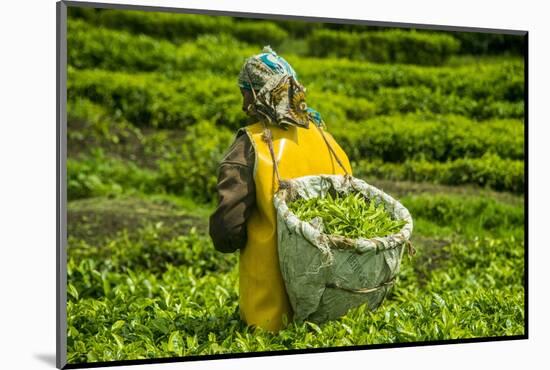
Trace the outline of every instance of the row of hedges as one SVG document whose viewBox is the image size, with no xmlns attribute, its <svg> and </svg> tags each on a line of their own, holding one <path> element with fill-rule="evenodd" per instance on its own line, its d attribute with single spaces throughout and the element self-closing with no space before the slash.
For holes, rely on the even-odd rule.
<svg viewBox="0 0 550 370">
<path fill-rule="evenodd" d="M 69 7 L 69 18 L 80 18 L 108 28 L 123 29 L 136 33 L 140 33 L 175 41 L 197 36 L 204 33 L 229 32 L 243 41 L 259 44 L 267 42 L 277 46 L 290 35 L 295 38 L 306 38 L 312 46 L 309 52 L 316 53 L 321 42 L 313 42 L 317 40 L 332 43 L 337 38 L 345 44 L 357 44 L 357 41 L 349 41 L 345 35 L 337 36 L 328 36 L 332 33 L 351 34 L 350 39 L 358 37 L 352 35 L 367 35 L 386 32 L 398 34 L 415 34 L 415 30 L 363 25 L 312 22 L 287 20 L 263 21 L 235 18 L 224 16 L 213 16 L 120 10 L 104 10 L 88 8 Z M 502 54 L 523 55 L 525 48 L 523 36 L 488 33 L 422 30 L 416 34 L 441 36 L 454 40 L 445 43 L 456 53 L 465 54 Z M 420 37 L 404 35 L 411 43 L 422 48 L 431 48 Z M 382 37 L 377 45 L 394 45 L 396 40 Z M 343 49 L 336 43 L 337 55 L 349 56 L 350 48 Z M 380 34 L 366 37 L 380 38 Z M 436 48 L 436 53 L 441 53 L 442 49 Z M 421 57 L 429 64 L 435 63 Z M 456 43 L 460 44 L 459 49 L 455 50 Z M 395 47 L 385 47 L 386 51 Z M 373 54 L 374 59 L 381 56 Z M 407 48 L 412 44 L 406 43 Z"/>
<path fill-rule="evenodd" d="M 498 120 L 477 122 L 458 116 L 397 115 L 393 116 L 378 117 L 359 122 L 335 123 L 328 128 L 352 160 L 358 160 L 363 158 L 378 159 L 388 162 L 403 162 L 407 160 L 445 161 L 464 157 L 477 158 L 488 152 L 496 153 L 499 157 L 507 159 L 524 159 L 523 149 L 524 141 L 522 132 L 524 127 L 521 121 L 513 120 Z M 111 141 L 118 145 L 109 147 L 124 157 L 130 159 L 130 155 L 124 155 L 124 150 L 136 150 L 133 146 L 125 147 L 125 143 L 137 140 L 139 146 L 149 159 L 173 157 L 177 158 L 184 133 L 180 130 L 175 132 L 154 130 L 146 135 L 133 132 L 134 128 L 124 121 L 105 118 L 112 117 L 104 108 L 84 99 L 68 102 L 70 126 L 76 121 L 88 121 L 87 129 L 71 130 L 85 137 L 75 139 L 88 141 L 98 134 L 97 140 L 106 142 Z M 476 136 L 471 136 L 471 132 L 476 132 Z M 222 133 L 227 131 L 219 128 Z M 218 134 L 212 131 L 213 136 Z"/>
<path fill-rule="evenodd" d="M 181 153 L 175 153 L 173 158 L 159 160 L 159 171 L 152 171 L 137 167 L 133 163 L 106 157 L 100 152 L 92 157 L 69 159 L 67 164 L 69 200 L 91 197 L 139 193 L 169 193 L 185 196 L 200 202 L 215 202 L 216 172 L 219 159 L 230 143 L 232 135 L 227 132 L 222 135 L 191 137 Z M 355 177 L 367 180 L 372 177 L 394 180 L 403 180 L 431 182 L 449 185 L 459 185 L 472 184 L 500 191 L 508 191 L 520 194 L 524 193 L 524 173 L 523 162 L 503 159 L 495 155 L 487 155 L 477 159 L 461 159 L 449 162 L 406 161 L 402 164 L 385 163 L 379 160 L 363 160 L 352 164 Z"/>
<path fill-rule="evenodd" d="M 521 120 L 497 120 L 482 122 L 473 121 L 461 116 L 450 116 L 398 115 L 378 117 L 360 122 L 349 122 L 330 126 L 330 132 L 345 149 L 349 157 L 354 159 L 367 158 L 376 158 L 388 162 L 403 162 L 407 160 L 447 161 L 462 158 L 475 158 L 483 156 L 487 152 L 492 152 L 503 158 L 520 160 L 524 159 L 524 126 Z"/>
<path fill-rule="evenodd" d="M 469 54 L 482 55 L 523 55 L 525 51 L 525 44 L 523 36 L 505 34 L 474 32 L 442 31 L 416 29 L 419 31 L 425 34 L 442 35 L 447 35 L 457 40 L 460 44 L 460 48 L 455 53 L 463 55 Z M 358 33 L 369 33 L 381 31 L 382 32 L 394 30 L 405 32 L 414 32 L 415 29 L 405 28 L 394 28 L 386 26 L 378 26 L 363 24 L 327 23 L 284 20 L 276 23 L 296 38 L 307 38 L 317 31 L 323 30 L 331 30 L 343 32 Z"/>
<path fill-rule="evenodd" d="M 474 65 L 459 67 L 424 67 L 400 65 L 383 65 L 338 59 L 323 59 L 299 57 L 295 55 L 284 55 L 295 68 L 301 81 L 308 87 L 331 91 L 349 96 L 372 98 L 381 88 L 390 87 L 423 86 L 447 94 L 454 93 L 462 97 L 470 97 L 474 99 L 483 99 L 490 98 L 496 100 L 522 101 L 524 97 L 523 63 L 519 61 L 489 62 L 483 65 Z M 95 28 L 78 20 L 73 20 L 69 25 L 68 63 L 78 68 L 99 68 L 117 71 L 161 71 L 170 76 L 181 74 L 188 74 L 192 71 L 206 70 L 236 79 L 243 62 L 248 57 L 260 51 L 260 49 L 247 47 L 228 35 L 205 35 L 192 42 L 177 45 L 145 36 L 136 36 L 126 32 Z"/>
<path fill-rule="evenodd" d="M 204 74 L 191 75 L 175 80 L 168 79 L 159 74 L 149 73 L 131 74 L 98 70 L 75 70 L 69 67 L 68 90 L 69 101 L 86 98 L 104 107 L 113 114 L 120 116 L 138 126 L 149 126 L 161 128 L 183 128 L 204 119 L 209 119 L 220 125 L 235 129 L 240 128 L 247 119 L 241 108 L 242 98 L 234 81 L 220 78 L 212 74 Z M 375 105 L 364 98 L 350 98 L 330 93 L 324 94 L 312 93 L 309 100 L 315 108 L 320 110 L 326 122 L 334 122 L 363 119 L 370 117 L 375 113 Z"/>
<path fill-rule="evenodd" d="M 463 232 L 465 228 L 473 228 L 479 236 L 480 230 L 496 230 L 500 229 L 508 235 L 513 228 L 523 228 L 525 219 L 523 206 L 507 204 L 486 196 L 480 196 L 449 194 L 425 194 L 404 196 L 400 200 L 414 216 L 415 220 L 423 219 L 442 227 L 450 227 L 459 232 Z"/>
<path fill-rule="evenodd" d="M 69 20 L 73 17 L 83 19 L 91 23 L 96 27 L 103 27 L 128 31 L 135 34 L 142 34 L 165 39 L 175 42 L 196 38 L 199 34 L 212 33 L 224 33 L 231 34 L 241 41 L 260 45 L 269 44 L 277 46 L 288 37 L 288 33 L 273 22 L 268 21 L 256 22 L 235 22 L 231 17 L 225 16 L 200 15 L 192 14 L 179 14 L 156 12 L 121 10 L 112 10 L 77 8 L 69 7 Z"/>
<path fill-rule="evenodd" d="M 73 100 L 84 97 L 107 108 L 115 114 L 120 115 L 137 126 L 150 126 L 164 128 L 182 128 L 203 119 L 213 120 L 218 124 L 234 129 L 241 127 L 246 117 L 241 109 L 242 99 L 234 80 L 221 78 L 215 74 L 207 73 L 189 74 L 177 79 L 170 79 L 159 73 L 128 73 L 97 70 L 76 70 L 69 67 L 68 90 L 68 99 Z M 349 98 L 345 94 L 323 93 L 318 90 L 312 90 L 308 97 L 308 103 L 320 111 L 330 128 L 331 123 L 364 120 L 376 114 L 388 115 L 398 113 L 420 112 L 446 114 L 460 114 L 473 118 L 510 117 L 523 118 L 523 103 L 513 103 L 502 101 L 487 101 L 432 92 L 429 88 L 409 88 L 383 89 L 371 99 Z"/>
<path fill-rule="evenodd" d="M 323 28 L 317 28 L 311 32 L 307 38 L 309 55 L 343 57 L 382 63 L 404 63 L 424 65 L 440 65 L 445 63 L 450 56 L 471 54 L 476 55 L 513 55 L 522 56 L 525 52 L 525 41 L 523 36 L 499 34 L 468 32 L 450 32 L 424 31 L 393 29 L 362 31 L 358 28 L 351 30 L 334 30 Z"/>
<path fill-rule="evenodd" d="M 378 117 L 358 122 L 340 122 L 329 126 L 329 130 L 353 161 L 365 158 L 370 160 L 377 159 L 387 162 L 399 162 L 424 160 L 441 162 L 463 158 L 478 158 L 489 152 L 497 154 L 500 158 L 522 160 L 524 156 L 523 122 L 516 120 L 472 121 L 460 116 L 446 116 L 414 115 L 402 115 Z M 110 141 L 118 143 L 115 148 L 120 148 L 116 152 L 129 159 L 130 155 L 124 156 L 124 150 L 134 151 L 133 147 L 124 148 L 125 142 L 138 140 L 140 147 L 150 160 L 157 158 L 173 158 L 177 161 L 185 132 L 165 132 L 156 130 L 146 135 L 132 133 L 134 129 L 122 120 L 105 120 L 109 115 L 107 110 L 85 99 L 69 101 L 69 124 L 73 125 L 76 120 L 89 122 L 85 131 L 77 130 L 90 141 L 95 136 L 101 141 Z M 217 136 L 218 132 L 211 132 L 210 135 Z M 226 130 L 219 128 L 223 136 Z M 76 138 L 79 142 L 85 138 Z"/>
<path fill-rule="evenodd" d="M 111 112 L 116 115 L 121 116 L 137 126 L 149 126 L 161 128 L 183 128 L 204 119 L 211 119 L 219 124 L 234 128 L 241 126 L 245 116 L 241 109 L 241 98 L 234 82 L 217 78 L 213 75 L 191 75 L 179 80 L 170 80 L 153 73 L 132 74 L 111 72 L 100 70 L 85 70 L 77 71 L 69 68 L 68 89 L 68 100 L 75 100 L 84 97 L 107 108 Z"/>
<path fill-rule="evenodd" d="M 525 54 L 526 40 L 523 36 L 491 33 L 465 32 L 452 32 L 451 34 L 460 41 L 461 45 L 460 50 L 460 54 L 490 55 L 519 55 L 523 56 Z"/>
<path fill-rule="evenodd" d="M 147 169 L 136 165 L 134 161 L 118 159 L 107 156 L 100 148 L 89 154 L 67 159 L 67 176 L 68 196 L 69 200 L 101 196 L 108 196 L 137 193 L 170 193 L 184 196 L 199 202 L 211 202 L 216 199 L 217 165 L 233 139 L 234 135 L 231 131 L 217 127 L 211 122 L 203 121 L 189 128 L 186 132 L 182 143 L 177 149 L 156 160 L 156 169 Z"/>
<path fill-rule="evenodd" d="M 522 62 L 514 61 L 507 61 L 459 67 L 427 67 L 396 65 L 382 65 L 356 62 L 343 59 L 329 59 L 301 58 L 289 55 L 288 59 L 306 85 L 349 95 L 369 98 L 377 94 L 380 89 L 387 87 L 414 87 L 421 86 L 449 94 L 454 93 L 461 96 L 466 96 L 476 99 L 491 98 L 495 100 L 522 101 L 524 97 L 524 67 Z"/>
<path fill-rule="evenodd" d="M 446 34 L 432 34 L 413 31 L 396 30 L 354 33 L 334 30 L 321 29 L 314 32 L 307 38 L 309 54 L 320 57 L 332 56 L 337 57 L 344 57 L 357 60 L 366 60 L 379 63 L 401 63 L 427 65 L 441 65 L 452 55 L 456 54 L 460 47 L 460 43 L 454 38 Z"/>
<path fill-rule="evenodd" d="M 222 74 L 236 76 L 245 58 L 261 50 L 248 47 L 230 35 L 225 34 L 213 35 L 209 34 L 201 35 L 191 42 L 186 42 L 178 45 L 172 42 L 143 35 L 136 35 L 128 32 L 97 27 L 78 19 L 68 21 L 68 64 L 74 67 L 82 69 L 90 68 L 117 71 L 159 71 L 168 75 L 189 73 L 191 71 L 203 69 Z"/>
<path fill-rule="evenodd" d="M 524 101 L 512 102 L 495 100 L 491 97 L 484 99 L 477 99 L 466 96 L 462 96 L 456 93 L 444 93 L 439 90 L 434 91 L 429 88 L 423 86 L 419 87 L 407 87 L 397 88 L 385 88 L 381 89 L 375 94 L 371 94 L 373 103 L 376 105 L 376 113 L 383 115 L 398 113 L 406 113 L 410 112 L 444 114 L 453 114 L 462 115 L 474 119 L 481 120 L 493 118 L 516 118 L 520 119 L 524 118 Z"/>
<path fill-rule="evenodd" d="M 495 189 L 522 193 L 524 184 L 523 160 L 510 158 L 522 157 L 522 135 L 518 134 L 524 125 L 516 121 L 471 122 L 461 117 L 438 117 L 437 121 L 411 115 L 402 117 L 382 117 L 350 125 L 337 126 L 331 131 L 354 162 L 354 174 L 358 177 L 372 176 L 394 180 L 428 181 L 451 185 L 475 184 Z M 167 192 L 186 195 L 205 201 L 210 201 L 215 191 L 217 163 L 233 138 L 232 132 L 207 121 L 186 128 L 183 139 L 177 137 L 179 145 L 170 145 L 153 157 L 156 162 L 154 170 L 138 168 L 128 156 L 127 162 L 95 154 L 84 159 L 69 161 L 69 193 L 76 198 L 125 193 L 127 188 L 147 192 Z M 467 135 L 474 130 L 479 134 L 474 138 Z M 155 143 L 143 142 L 144 150 Z M 399 159 L 402 163 L 384 162 Z M 94 118 L 95 109 L 90 112 Z M 86 117 L 81 113 L 81 120 Z M 413 132 L 415 127 L 419 133 Z"/>
<path fill-rule="evenodd" d="M 498 191 L 507 191 L 523 194 L 525 190 L 524 161 L 503 159 L 494 154 L 487 154 L 480 158 L 469 159 L 469 158 L 446 162 L 430 162 L 423 160 L 408 160 L 403 163 L 385 163 L 380 160 L 361 160 L 353 165 L 354 176 L 365 179 L 372 177 L 397 181 L 407 180 L 421 182 L 426 181 L 449 185 L 458 185 L 473 184 L 484 187 L 488 187 Z"/>
</svg>

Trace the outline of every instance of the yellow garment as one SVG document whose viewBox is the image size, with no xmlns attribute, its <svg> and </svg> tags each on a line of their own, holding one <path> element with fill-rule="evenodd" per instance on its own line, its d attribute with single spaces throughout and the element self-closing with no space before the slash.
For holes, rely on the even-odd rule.
<svg viewBox="0 0 550 370">
<path fill-rule="evenodd" d="M 247 324 L 257 326 L 270 331 L 278 331 L 284 327 L 283 317 L 285 314 L 289 323 L 292 318 L 292 312 L 280 270 L 277 247 L 276 214 L 273 202 L 273 195 L 277 188 L 271 157 L 267 143 L 262 139 L 263 126 L 260 122 L 246 127 L 246 131 L 254 147 L 256 155 L 254 173 L 256 196 L 256 206 L 247 223 L 247 244 L 240 252 L 240 309 L 241 317 Z M 281 179 L 289 179 L 308 175 L 331 174 L 344 174 L 344 172 L 330 152 L 319 130 L 312 123 L 309 128 L 290 127 L 286 130 L 273 126 L 268 126 L 272 133 L 274 151 L 277 158 Z M 350 175 L 351 169 L 347 156 L 329 133 L 325 132 L 325 136 Z"/>
</svg>

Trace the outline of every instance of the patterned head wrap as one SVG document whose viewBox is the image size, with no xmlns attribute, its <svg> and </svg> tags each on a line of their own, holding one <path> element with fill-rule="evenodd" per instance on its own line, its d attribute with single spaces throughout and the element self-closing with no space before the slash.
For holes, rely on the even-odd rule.
<svg viewBox="0 0 550 370">
<path fill-rule="evenodd" d="M 250 108 L 254 114 L 255 113 L 270 123 L 275 124 L 285 129 L 289 126 L 295 126 L 309 128 L 309 119 L 319 126 L 324 125 L 320 113 L 308 107 L 305 101 L 305 87 L 298 81 L 296 72 L 285 59 L 277 55 L 270 47 L 266 45 L 261 53 L 248 58 L 240 70 L 238 84 L 241 88 L 253 91 L 255 99 Z"/>
</svg>

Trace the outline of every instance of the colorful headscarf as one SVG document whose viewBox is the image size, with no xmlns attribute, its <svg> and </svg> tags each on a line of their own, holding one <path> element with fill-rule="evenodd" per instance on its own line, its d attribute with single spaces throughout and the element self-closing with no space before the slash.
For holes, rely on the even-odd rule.
<svg viewBox="0 0 550 370">
<path fill-rule="evenodd" d="M 241 69 L 238 80 L 238 84 L 241 88 L 251 90 L 255 96 L 252 111 L 270 122 L 284 128 L 288 126 L 309 127 L 309 119 L 319 126 L 324 125 L 320 113 L 313 109 L 308 107 L 305 101 L 305 87 L 298 81 L 296 72 L 286 60 L 275 53 L 270 47 L 266 45 L 261 53 L 248 58 Z"/>
</svg>

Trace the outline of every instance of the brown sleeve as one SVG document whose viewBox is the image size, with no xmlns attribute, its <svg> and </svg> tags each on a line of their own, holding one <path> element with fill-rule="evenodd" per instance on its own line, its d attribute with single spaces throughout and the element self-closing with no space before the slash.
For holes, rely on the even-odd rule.
<svg viewBox="0 0 550 370">
<path fill-rule="evenodd" d="M 218 199 L 218 206 L 210 217 L 209 224 L 209 232 L 216 250 L 226 253 L 233 252 L 244 247 L 247 240 L 246 224 L 256 201 L 253 174 L 255 155 L 253 147 L 248 136 L 241 131 L 222 160 L 218 168 L 218 181 L 217 185 Z"/>
</svg>

